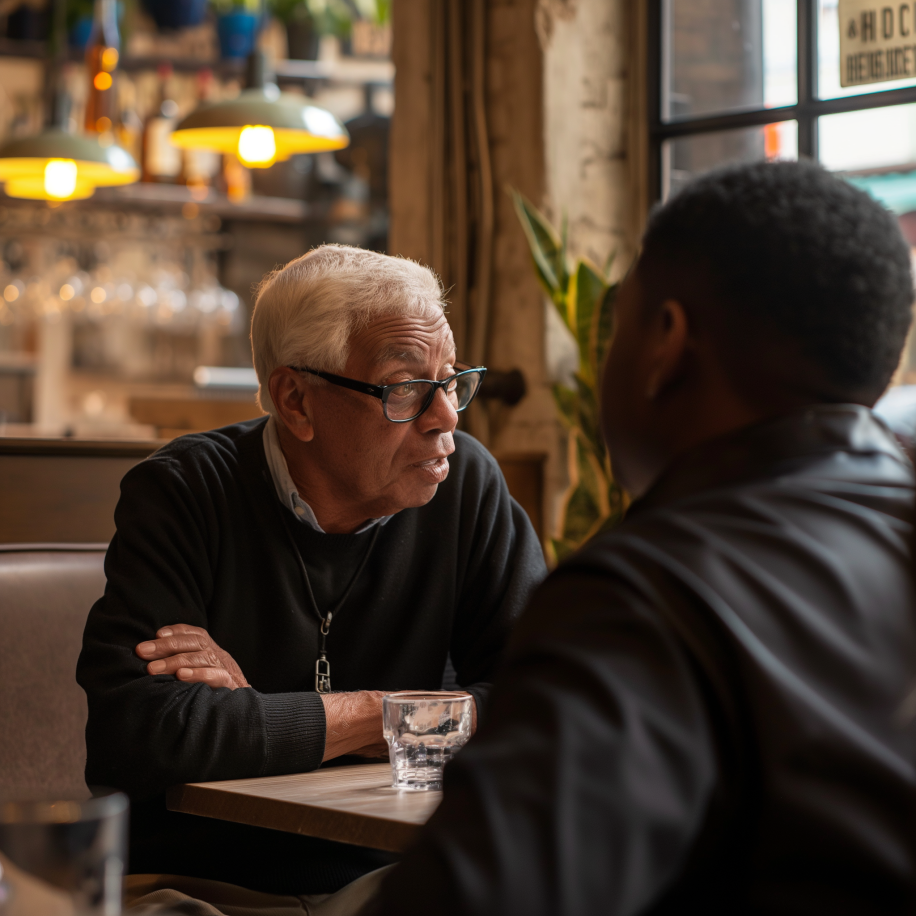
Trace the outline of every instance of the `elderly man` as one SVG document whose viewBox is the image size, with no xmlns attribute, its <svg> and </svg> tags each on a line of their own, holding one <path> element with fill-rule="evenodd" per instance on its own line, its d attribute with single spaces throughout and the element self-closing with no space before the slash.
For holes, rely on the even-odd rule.
<svg viewBox="0 0 916 916">
<path fill-rule="evenodd" d="M 476 394 L 485 369 L 459 367 L 436 276 L 413 262 L 340 246 L 322 246 L 274 273 L 261 285 L 252 321 L 252 343 L 261 404 L 270 417 L 178 439 L 126 474 L 116 514 L 117 531 L 106 558 L 107 590 L 90 612 L 77 674 L 89 700 L 87 783 L 124 789 L 132 798 L 131 871 L 193 875 L 278 893 L 330 892 L 386 860 L 371 851 L 166 812 L 163 791 L 173 783 L 305 772 L 341 755 L 376 756 L 382 753 L 381 700 L 384 690 L 441 688 L 446 670 L 481 706 L 514 620 L 545 571 L 537 538 L 523 510 L 511 499 L 495 461 L 473 438 L 455 431 L 459 414 Z"/>
<path fill-rule="evenodd" d="M 619 479 L 638 497 L 620 529 L 598 536 L 543 583 L 516 629 L 485 724 L 445 773 L 444 801 L 416 845 L 391 872 L 372 912 L 394 916 L 632 916 L 636 914 L 913 916 L 916 899 L 916 596 L 913 577 L 914 470 L 888 430 L 869 411 L 894 374 L 910 323 L 913 294 L 909 251 L 892 216 L 864 194 L 808 162 L 735 167 L 700 178 L 652 216 L 640 259 L 618 298 L 616 332 L 604 374 L 602 411 L 606 436 Z"/>
</svg>

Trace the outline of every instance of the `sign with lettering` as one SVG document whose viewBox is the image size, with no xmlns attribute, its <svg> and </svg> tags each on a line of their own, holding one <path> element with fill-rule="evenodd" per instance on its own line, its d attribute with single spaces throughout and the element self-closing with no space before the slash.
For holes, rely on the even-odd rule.
<svg viewBox="0 0 916 916">
<path fill-rule="evenodd" d="M 844 87 L 916 77 L 916 1 L 887 3 L 880 0 L 839 0 L 838 15 L 840 34 L 840 84 Z"/>
</svg>

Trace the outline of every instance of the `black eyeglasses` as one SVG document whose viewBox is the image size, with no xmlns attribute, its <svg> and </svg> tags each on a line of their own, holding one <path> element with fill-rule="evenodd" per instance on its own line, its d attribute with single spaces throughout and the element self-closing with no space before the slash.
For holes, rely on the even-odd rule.
<svg viewBox="0 0 916 916">
<path fill-rule="evenodd" d="M 442 389 L 456 411 L 460 412 L 467 408 L 478 392 L 487 370 L 483 367 L 468 368 L 440 381 L 416 379 L 383 386 L 376 385 L 305 367 L 288 366 L 295 371 L 309 373 L 336 385 L 378 398 L 382 401 L 384 415 L 389 421 L 397 423 L 408 422 L 417 418 L 429 408 L 438 389 Z"/>
</svg>

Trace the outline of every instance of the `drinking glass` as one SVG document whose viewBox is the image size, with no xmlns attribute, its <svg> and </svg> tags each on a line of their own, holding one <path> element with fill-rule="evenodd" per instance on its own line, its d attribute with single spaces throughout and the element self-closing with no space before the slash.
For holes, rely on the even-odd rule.
<svg viewBox="0 0 916 916">
<path fill-rule="evenodd" d="M 49 913 L 73 913 L 79 916 L 120 916 L 122 900 L 122 880 L 126 865 L 128 800 L 123 794 L 115 793 L 82 801 L 0 803 L 0 866 L 4 870 L 0 896 L 6 899 L 0 905 L 0 912 L 14 914 Z"/>
<path fill-rule="evenodd" d="M 444 766 L 467 741 L 471 733 L 471 705 L 473 698 L 468 694 L 453 692 L 426 692 L 406 691 L 387 695 L 383 699 L 383 734 L 389 746 L 389 754 L 392 767 L 392 784 L 394 788 L 424 791 L 441 789 Z"/>
</svg>

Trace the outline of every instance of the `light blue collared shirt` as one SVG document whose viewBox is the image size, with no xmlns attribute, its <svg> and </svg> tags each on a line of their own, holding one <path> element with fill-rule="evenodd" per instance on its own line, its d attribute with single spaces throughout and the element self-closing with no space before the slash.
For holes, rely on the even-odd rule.
<svg viewBox="0 0 916 916">
<path fill-rule="evenodd" d="M 321 527 L 311 507 L 301 498 L 295 485 L 290 476 L 287 463 L 279 441 L 275 418 L 271 415 L 264 427 L 263 440 L 265 455 L 277 495 L 283 505 L 289 508 L 299 520 L 320 533 L 326 533 Z M 385 525 L 392 515 L 370 520 L 355 533 L 361 533 L 377 525 Z"/>
</svg>

